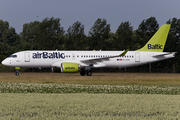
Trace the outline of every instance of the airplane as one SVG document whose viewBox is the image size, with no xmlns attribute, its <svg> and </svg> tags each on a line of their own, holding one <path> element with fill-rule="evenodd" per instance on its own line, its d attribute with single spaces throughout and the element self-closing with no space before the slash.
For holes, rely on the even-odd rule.
<svg viewBox="0 0 180 120">
<path fill-rule="evenodd" d="M 14 67 L 15 67 L 16 71 L 15 75 L 19 75 L 18 69 L 19 71 L 20 67 L 34 68 L 52 68 L 52 72 L 54 68 L 56 68 L 60 69 L 62 73 L 72 73 L 80 71 L 80 75 L 83 76 L 88 75 L 86 76 L 91 76 L 92 74 L 91 69 L 94 68 L 105 68 L 103 67 L 112 68 L 122 68 L 136 66 L 149 63 L 167 59 L 175 57 L 175 52 L 163 52 L 171 24 L 166 24 L 162 25 L 159 29 L 146 44 L 142 48 L 135 51 L 129 51 L 129 49 L 128 49 L 124 51 L 91 51 L 59 51 L 57 50 L 53 51 L 45 50 L 23 51 L 17 52 L 9 56 L 9 57 L 2 61 L 2 64 L 7 66 Z"/>
</svg>

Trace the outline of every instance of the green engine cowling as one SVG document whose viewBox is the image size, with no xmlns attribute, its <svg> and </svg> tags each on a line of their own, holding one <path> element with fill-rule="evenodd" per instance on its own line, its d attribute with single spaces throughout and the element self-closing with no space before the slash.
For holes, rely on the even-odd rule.
<svg viewBox="0 0 180 120">
<path fill-rule="evenodd" d="M 80 65 L 78 63 L 64 62 L 65 63 L 61 63 L 61 72 L 66 73 L 74 73 L 79 71 L 80 69 Z"/>
</svg>

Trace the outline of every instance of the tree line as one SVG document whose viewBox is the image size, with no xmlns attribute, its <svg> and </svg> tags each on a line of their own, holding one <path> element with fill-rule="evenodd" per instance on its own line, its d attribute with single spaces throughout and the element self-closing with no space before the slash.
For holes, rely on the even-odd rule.
<svg viewBox="0 0 180 120">
<path fill-rule="evenodd" d="M 94 23 L 87 35 L 85 34 L 84 29 L 84 25 L 78 21 L 69 27 L 66 32 L 61 25 L 61 19 L 52 17 L 50 18 L 46 18 L 41 21 L 42 22 L 36 21 L 24 24 L 22 32 L 19 34 L 16 33 L 15 28 L 9 27 L 9 23 L 6 21 L 0 20 L 0 62 L 5 58 L 15 52 L 26 50 L 77 50 L 126 50 L 124 49 L 136 50 L 144 46 L 147 42 L 154 34 L 160 27 L 155 17 L 151 17 L 142 21 L 139 26 L 137 30 L 133 30 L 133 27 L 129 21 L 121 22 L 117 29 L 115 33 L 111 32 L 110 24 L 108 24 L 106 19 L 102 19 L 98 18 Z M 151 64 L 152 68 L 152 72 L 180 72 L 180 66 L 179 62 L 180 58 L 180 19 L 172 18 L 167 21 L 166 23 L 171 25 L 170 31 L 167 40 L 164 51 L 173 52 L 177 52 L 175 58 L 167 60 L 154 63 Z M 149 72 L 149 64 L 135 67 L 127 68 L 128 72 Z M 108 69 L 108 71 L 123 71 L 118 69 Z"/>
</svg>

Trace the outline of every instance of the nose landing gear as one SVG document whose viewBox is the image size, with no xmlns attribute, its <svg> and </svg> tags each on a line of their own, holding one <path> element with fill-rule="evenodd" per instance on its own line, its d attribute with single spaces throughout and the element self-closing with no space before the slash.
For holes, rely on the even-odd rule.
<svg viewBox="0 0 180 120">
<path fill-rule="evenodd" d="M 20 70 L 20 67 L 15 67 L 16 70 L 15 75 L 18 76 L 19 76 L 19 71 L 17 70 Z"/>
<path fill-rule="evenodd" d="M 18 69 L 15 73 L 16 76 L 20 76 L 19 75 Z"/>
</svg>

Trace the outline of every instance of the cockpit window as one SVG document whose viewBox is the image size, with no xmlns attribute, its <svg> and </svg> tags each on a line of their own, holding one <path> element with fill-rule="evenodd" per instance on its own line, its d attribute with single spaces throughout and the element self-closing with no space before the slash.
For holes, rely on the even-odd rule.
<svg viewBox="0 0 180 120">
<path fill-rule="evenodd" d="M 17 55 L 13 55 L 13 58 L 17 58 Z"/>
<path fill-rule="evenodd" d="M 17 55 L 11 55 L 7 58 L 17 58 Z"/>
<path fill-rule="evenodd" d="M 11 55 L 7 58 L 10 58 L 14 55 Z"/>
</svg>

